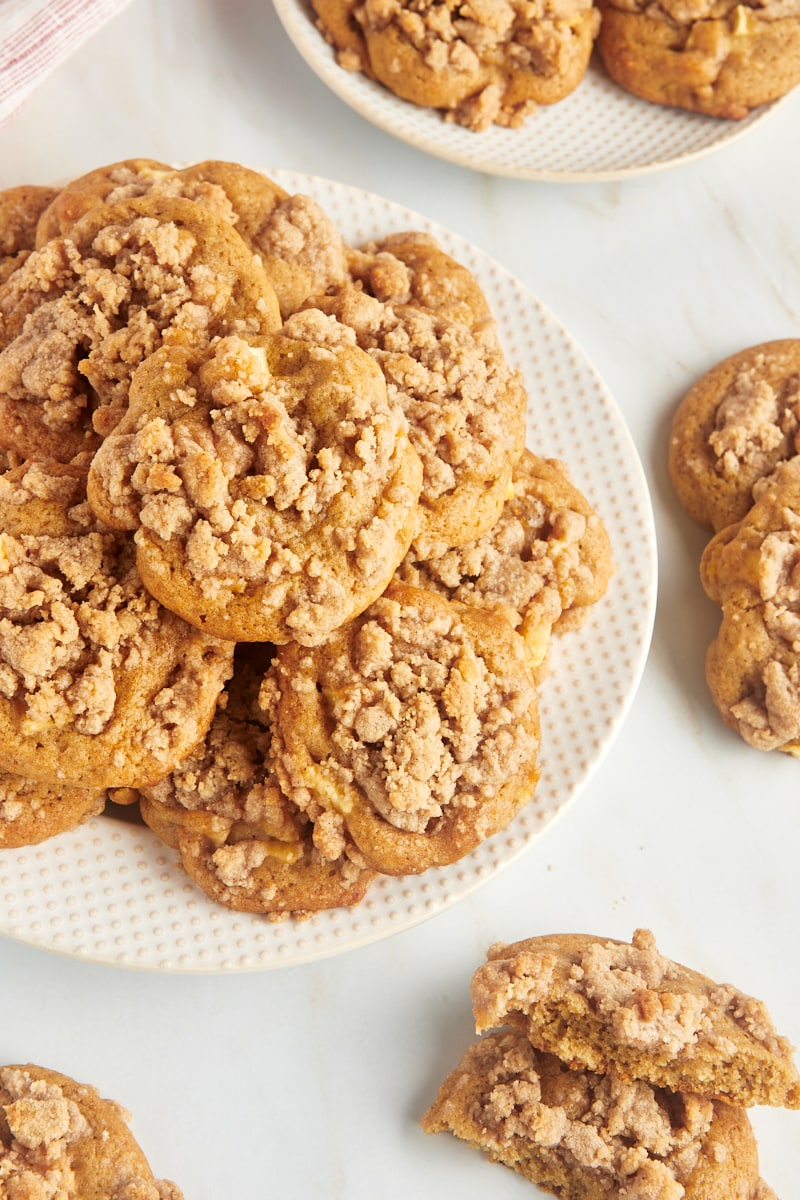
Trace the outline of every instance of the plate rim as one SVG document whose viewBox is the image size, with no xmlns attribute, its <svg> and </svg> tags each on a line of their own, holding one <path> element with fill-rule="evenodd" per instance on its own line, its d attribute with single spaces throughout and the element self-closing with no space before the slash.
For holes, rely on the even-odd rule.
<svg viewBox="0 0 800 1200">
<path fill-rule="evenodd" d="M 383 132 L 418 150 L 461 168 L 497 177 L 534 182 L 576 184 L 620 181 L 651 176 L 665 171 L 678 169 L 714 154 L 739 141 L 776 111 L 790 96 L 791 92 L 753 110 L 744 119 L 719 125 L 723 132 L 720 138 L 694 150 L 651 163 L 598 170 L 564 170 L 541 168 L 513 167 L 480 155 L 470 156 L 442 145 L 424 133 L 416 134 L 406 130 L 392 119 L 376 111 L 366 98 L 371 89 L 399 111 L 402 104 L 424 112 L 424 106 L 416 106 L 395 96 L 380 84 L 358 72 L 348 72 L 337 64 L 330 46 L 316 26 L 311 16 L 309 0 L 271 0 L 282 28 L 305 64 L 340 100 L 365 120 Z M 319 34 L 319 54 L 307 52 L 306 44 L 299 32 L 300 20 Z M 681 117 L 719 123 L 723 119 L 676 109 L 677 119 Z M 628 100 L 653 108 L 648 102 L 628 94 Z M 352 88 L 348 84 L 349 79 L 358 80 Z"/>
<path fill-rule="evenodd" d="M 286 168 L 269 168 L 255 167 L 289 190 L 333 190 L 344 198 L 385 207 L 408 228 L 423 229 L 444 241 L 449 252 L 460 250 L 524 295 L 550 332 L 557 333 L 564 347 L 570 350 L 599 390 L 607 416 L 613 418 L 615 435 L 625 445 L 627 470 L 635 475 L 641 532 L 639 547 L 647 556 L 647 602 L 638 616 L 640 631 L 635 668 L 627 677 L 623 700 L 615 707 L 599 748 L 578 780 L 538 828 L 524 836 L 514 832 L 521 820 L 537 821 L 536 812 L 522 810 L 508 826 L 457 863 L 416 876 L 377 878 L 362 902 L 348 911 L 356 917 L 405 877 L 409 887 L 429 892 L 424 911 L 395 918 L 395 913 L 372 927 L 366 918 L 362 933 L 348 936 L 344 945 L 333 936 L 324 944 L 310 934 L 307 945 L 289 953 L 279 941 L 272 956 L 253 961 L 252 954 L 205 964 L 200 955 L 193 961 L 136 961 L 125 951 L 100 955 L 80 946 L 61 944 L 53 937 L 24 935 L 10 924 L 5 907 L 0 915 L 0 934 L 18 943 L 79 961 L 157 974 L 207 975 L 250 973 L 319 961 L 361 949 L 422 924 L 468 898 L 529 851 L 587 788 L 602 766 L 629 716 L 649 657 L 657 606 L 658 558 L 653 502 L 643 465 L 630 430 L 608 385 L 574 336 L 532 290 L 492 256 L 455 231 L 399 202 L 350 184 Z M 324 910 L 302 921 L 271 922 L 262 914 L 239 913 L 213 901 L 192 884 L 180 864 L 178 853 L 165 846 L 145 825 L 127 825 L 134 850 L 137 842 L 147 842 L 167 860 L 178 891 L 189 896 L 188 907 L 200 907 L 235 931 L 237 923 L 279 932 L 281 927 L 312 931 L 342 909 Z M 112 827 L 119 835 L 127 823 L 102 815 L 42 843 L 0 853 L 0 891 L 2 895 L 4 857 L 10 855 L 23 859 L 62 858 L 67 843 L 84 841 L 99 827 L 113 840 Z M 488 864 L 474 864 L 468 881 L 459 880 L 459 889 L 437 894 L 435 883 L 457 871 L 460 875 L 475 856 L 500 847 L 502 840 L 518 842 L 514 849 Z M 502 336 L 503 315 L 494 313 Z M 542 763 L 547 762 L 547 744 L 543 742 Z M 559 646 L 554 643 L 552 654 L 558 658 Z"/>
</svg>

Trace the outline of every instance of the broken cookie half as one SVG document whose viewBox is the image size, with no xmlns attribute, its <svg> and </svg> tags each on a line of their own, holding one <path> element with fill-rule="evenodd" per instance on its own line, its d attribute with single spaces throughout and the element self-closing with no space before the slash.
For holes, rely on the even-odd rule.
<svg viewBox="0 0 800 1200">
<path fill-rule="evenodd" d="M 760 1178 L 757 1147 L 746 1109 L 758 1103 L 800 1108 L 800 1082 L 788 1040 L 778 1035 L 763 1003 L 661 956 L 651 932 L 637 929 L 631 943 L 582 935 L 558 935 L 493 946 L 473 977 L 471 989 L 476 1031 L 492 1031 L 472 1046 L 445 1082 L 421 1123 L 426 1132 L 449 1132 L 554 1194 L 572 1200 L 619 1196 L 632 1200 L 765 1200 L 775 1195 Z"/>
</svg>

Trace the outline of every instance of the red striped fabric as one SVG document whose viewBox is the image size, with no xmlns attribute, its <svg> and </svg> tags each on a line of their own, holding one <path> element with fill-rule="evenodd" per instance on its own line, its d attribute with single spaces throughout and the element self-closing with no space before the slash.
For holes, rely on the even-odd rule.
<svg viewBox="0 0 800 1200">
<path fill-rule="evenodd" d="M 0 0 L 0 123 L 6 121 L 42 81 L 103 24 L 128 4 L 131 0 Z"/>
</svg>

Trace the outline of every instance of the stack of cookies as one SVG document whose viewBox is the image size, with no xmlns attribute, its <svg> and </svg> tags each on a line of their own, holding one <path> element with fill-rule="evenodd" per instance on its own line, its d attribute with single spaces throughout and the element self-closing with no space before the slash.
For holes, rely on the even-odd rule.
<svg viewBox="0 0 800 1200">
<path fill-rule="evenodd" d="M 443 1085 L 421 1124 L 427 1133 L 448 1132 L 565 1200 L 596 1200 L 617 1195 L 647 1200 L 775 1200 L 774 1193 L 760 1178 L 756 1141 L 746 1109 L 756 1104 L 800 1108 L 800 1080 L 788 1041 L 778 1035 L 763 1003 L 661 956 L 650 931 L 639 929 L 628 943 L 585 935 L 544 936 L 492 947 L 484 964 L 473 975 L 471 991 L 477 1033 L 490 1032 L 473 1044 Z"/>
<path fill-rule="evenodd" d="M 493 0 L 480 4 L 465 4 L 460 0 L 311 0 L 319 28 L 335 49 L 337 61 L 344 70 L 360 71 L 407 102 L 441 111 L 445 119 L 479 132 L 494 125 L 517 128 L 540 106 L 556 104 L 572 94 L 584 79 L 594 46 L 610 78 L 627 92 L 650 102 L 729 119 L 741 119 L 757 106 L 779 98 L 800 83 L 800 5 L 794 0 L 759 3 L 736 0 L 655 0 Z"/>
<path fill-rule="evenodd" d="M 552 635 L 578 624 L 605 592 L 613 567 L 604 524 L 560 464 L 524 447 L 526 396 L 522 381 L 506 361 L 492 314 L 475 279 L 427 236 L 410 231 L 351 248 L 317 204 L 236 163 L 208 162 L 179 170 L 148 160 L 131 160 L 96 170 L 61 189 L 14 189 L 5 195 L 5 275 L 0 298 L 0 846 L 23 846 L 69 828 L 113 800 L 134 804 L 208 895 L 231 907 L 282 916 L 359 901 L 376 874 L 412 874 L 456 861 L 510 822 L 537 787 L 540 735 L 537 695 Z"/>
<path fill-rule="evenodd" d="M 800 538 L 800 339 L 786 339 L 753 346 L 720 362 L 698 380 L 681 401 L 673 421 L 669 450 L 669 472 L 679 501 L 694 520 L 714 533 L 701 557 L 700 576 L 707 595 L 722 609 L 721 627 L 706 656 L 706 675 L 714 701 L 725 722 L 752 747 L 800 756 L 800 638 L 798 634 Z"/>
</svg>

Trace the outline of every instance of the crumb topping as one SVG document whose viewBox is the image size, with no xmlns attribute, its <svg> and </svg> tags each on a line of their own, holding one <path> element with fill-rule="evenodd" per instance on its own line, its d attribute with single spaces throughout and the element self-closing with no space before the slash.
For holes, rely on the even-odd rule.
<svg viewBox="0 0 800 1200">
<path fill-rule="evenodd" d="M 0 1135 L 0 1186 L 10 1200 L 59 1200 L 76 1195 L 74 1175 L 68 1151 L 77 1143 L 91 1136 L 90 1126 L 74 1102 L 66 1097 L 58 1086 L 39 1079 L 32 1079 L 25 1071 L 3 1067 L 0 1071 L 0 1082 L 9 1100 L 1 1106 L 9 1133 L 8 1141 Z"/>
<path fill-rule="evenodd" d="M 509 959 L 504 946 L 492 947 L 488 962 L 475 975 L 476 1010 L 480 1006 L 482 1027 L 501 1021 L 511 1011 L 535 1014 L 536 1005 L 553 998 L 561 999 L 571 994 L 585 998 L 591 1010 L 605 1020 L 617 1044 L 667 1061 L 686 1053 L 702 1041 L 731 1056 L 731 1044 L 724 1048 L 726 1019 L 770 1053 L 792 1052 L 789 1043 L 778 1035 L 765 1005 L 728 985 L 690 986 L 686 970 L 659 953 L 651 930 L 637 929 L 630 943 L 594 941 L 575 957 L 564 977 L 560 955 L 552 949 L 525 948 Z"/>
<path fill-rule="evenodd" d="M 580 507 L 564 473 L 565 488 L 557 499 L 538 494 L 537 470 L 527 452 L 515 470 L 512 492 L 493 528 L 480 538 L 419 563 L 411 552 L 398 571 L 404 581 L 437 590 L 460 602 L 493 608 L 502 612 L 512 625 L 525 635 L 544 626 L 551 628 L 575 605 L 585 605 L 604 592 L 610 572 L 610 551 L 600 519 L 584 503 Z M 593 553 L 595 541 L 601 543 L 604 553 Z M 551 461 L 548 466 L 564 471 L 560 464 Z"/>
<path fill-rule="evenodd" d="M 281 795 L 273 777 L 269 761 L 271 730 L 269 716 L 259 705 L 259 689 L 263 672 L 268 665 L 261 646 L 251 647 L 240 645 L 237 650 L 233 675 L 220 698 L 215 715 L 206 737 L 173 772 L 158 783 L 142 790 L 155 801 L 170 808 L 191 812 L 211 813 L 226 820 L 228 832 L 234 822 L 244 822 L 250 836 L 289 842 L 298 841 L 302 833 L 298 816 Z"/>
<path fill-rule="evenodd" d="M 479 652 L 455 606 L 446 606 L 437 614 L 383 595 L 352 630 L 346 653 L 325 655 L 325 647 L 310 674 L 317 674 L 330 716 L 334 753 L 321 764 L 324 772 L 347 788 L 354 783 L 388 823 L 403 831 L 426 832 L 449 808 L 476 809 L 483 798 L 496 794 L 506 780 L 531 756 L 531 733 L 524 720 L 535 698 L 533 683 L 518 672 L 513 679 L 493 669 Z M 335 808 L 338 801 L 335 789 L 327 805 L 319 789 L 310 789 L 306 777 L 291 778 L 291 764 L 277 763 L 278 770 L 288 774 L 284 788 L 316 820 L 320 806 Z"/>
<path fill-rule="evenodd" d="M 340 234 L 328 216 L 316 201 L 302 194 L 294 194 L 283 199 L 276 205 L 265 223 L 253 238 L 254 247 L 266 256 L 276 258 L 308 272 L 310 279 L 309 294 L 320 295 L 344 284 L 346 277 L 344 249 Z"/>
<path fill-rule="evenodd" d="M 537 1052 L 524 1037 L 511 1033 L 484 1039 L 475 1050 L 474 1069 L 483 1079 L 473 1116 L 485 1132 L 488 1145 L 506 1146 L 517 1138 L 530 1143 L 543 1158 L 573 1171 L 577 1168 L 596 1174 L 604 1189 L 637 1200 L 678 1200 L 686 1194 L 684 1186 L 697 1162 L 714 1116 L 713 1101 L 692 1095 L 671 1094 L 638 1081 L 626 1082 L 616 1077 L 571 1070 L 552 1055 Z"/>
<path fill-rule="evenodd" d="M 702 563 L 704 585 L 723 608 L 723 623 L 714 646 L 712 689 L 719 705 L 728 710 L 742 738 L 763 751 L 795 746 L 800 728 L 800 665 L 797 652 L 800 647 L 800 592 L 798 585 L 800 558 L 800 517 L 796 510 L 798 458 L 788 459 L 753 487 L 754 505 L 729 538 L 712 541 Z"/>
<path fill-rule="evenodd" d="M 34 1075 L 22 1068 L 0 1068 L 0 1086 L 4 1099 L 0 1109 L 0 1193 L 9 1200 L 81 1200 L 86 1182 L 92 1183 L 91 1169 L 98 1156 L 95 1141 L 109 1139 L 109 1131 L 93 1128 L 76 1101 L 68 1095 L 58 1083 Z M 102 1178 L 103 1194 L 109 1200 L 182 1200 L 181 1191 L 172 1183 L 143 1178 L 132 1164 L 125 1159 L 125 1146 L 115 1176 Z M 95 1089 L 76 1085 L 78 1096 L 98 1100 Z M 119 1107 L 107 1101 L 120 1116 L 128 1117 Z"/>
<path fill-rule="evenodd" d="M 371 355 L 383 372 L 390 397 L 398 401 L 408 419 L 410 438 L 422 461 L 424 472 L 423 500 L 430 503 L 453 490 L 465 475 L 492 476 L 503 462 L 516 459 L 520 448 L 518 381 L 505 360 L 493 325 L 486 323 L 474 329 L 433 310 L 385 303 L 353 287 L 340 293 L 330 305 L 338 319 L 355 331 L 357 344 Z"/>
<path fill-rule="evenodd" d="M 614 7 L 628 11 L 641 11 L 667 21 L 676 26 L 691 26 L 696 22 L 724 22 L 729 25 L 731 32 L 736 32 L 738 15 L 742 12 L 756 17 L 761 21 L 773 21 L 800 16 L 800 2 L 796 0 L 766 0 L 762 3 L 757 0 L 614 0 Z M 727 55 L 731 37 L 726 37 L 723 26 L 717 26 L 710 39 L 706 43 L 706 48 L 716 47 L 716 57 L 712 54 L 708 59 L 709 82 L 715 78 L 719 68 Z"/>
<path fill-rule="evenodd" d="M 103 199 L 106 204 L 117 203 L 156 191 L 162 196 L 182 198 L 194 201 L 232 226 L 238 221 L 238 215 L 223 187 L 216 183 L 201 178 L 188 176 L 180 171 L 159 171 L 154 169 L 138 170 L 126 164 L 121 164 L 109 173 L 109 182 L 113 185 Z"/>
<path fill-rule="evenodd" d="M 771 469 L 778 452 L 789 453 L 794 446 L 800 429 L 800 376 L 791 376 L 775 388 L 764 376 L 766 359 L 760 354 L 752 364 L 739 370 L 726 390 L 717 410 L 714 428 L 707 439 L 715 458 L 716 469 L 726 480 L 735 478 L 744 464 L 759 471 Z"/>
<path fill-rule="evenodd" d="M 161 344 L 169 329 L 171 338 L 208 339 L 228 324 L 226 319 L 233 310 L 234 276 L 199 260 L 197 236 L 191 229 L 149 216 L 136 216 L 127 223 L 112 224 L 98 230 L 90 245 L 80 249 L 70 237 L 55 239 L 33 252 L 0 292 L 0 319 L 27 312 L 22 328 L 6 339 L 0 357 L 0 385 L 11 399 L 39 403 L 45 427 L 59 433 L 86 419 L 88 383 L 97 394 L 101 410 L 93 416 L 98 433 L 106 435 L 125 409 L 132 370 Z M 259 313 L 230 322 L 242 332 L 261 328 Z"/>
<path fill-rule="evenodd" d="M 0 696 L 22 708 L 21 732 L 26 736 L 41 736 L 43 730 L 71 729 L 80 734 L 96 735 L 106 730 L 117 708 L 119 673 L 141 670 L 160 638 L 164 610 L 143 588 L 136 568 L 132 539 L 103 529 L 93 518 L 83 498 L 83 476 L 51 474 L 45 466 L 32 463 L 20 477 L 0 476 L 0 505 L 24 507 L 36 499 L 51 501 L 63 508 L 72 501 L 62 534 L 3 532 L 0 536 Z M 156 754 L 170 745 L 169 728 L 177 728 L 191 710 L 200 681 L 187 666 L 152 697 L 149 710 L 142 714 L 141 738 Z"/>
<path fill-rule="evenodd" d="M 272 360 L 270 349 L 233 337 L 218 339 L 191 382 L 171 391 L 172 416 L 153 415 L 146 403 L 133 432 L 106 441 L 93 466 L 93 476 L 126 518 L 131 512 L 131 494 L 139 503 L 137 544 L 146 545 L 150 537 L 179 546 L 189 575 L 203 596 L 214 601 L 256 586 L 265 608 L 286 606 L 292 637 L 318 640 L 351 602 L 346 581 L 326 563 L 326 550 L 336 548 L 361 579 L 368 582 L 386 571 L 386 562 L 397 561 L 397 514 L 382 498 L 397 499 L 410 513 L 415 497 L 402 479 L 392 484 L 402 446 L 407 446 L 405 421 L 399 408 L 387 400 L 382 378 L 350 342 L 351 335 L 321 313 L 307 312 L 287 322 Z"/>
</svg>

